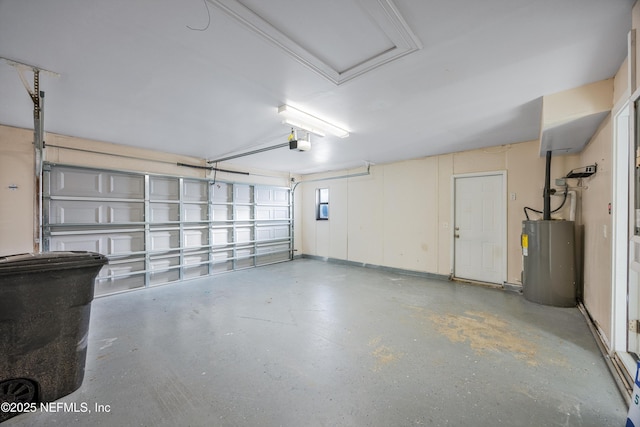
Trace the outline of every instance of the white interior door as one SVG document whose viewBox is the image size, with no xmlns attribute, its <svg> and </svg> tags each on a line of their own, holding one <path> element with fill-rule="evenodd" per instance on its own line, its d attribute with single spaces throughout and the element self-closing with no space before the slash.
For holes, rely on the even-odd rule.
<svg viewBox="0 0 640 427">
<path fill-rule="evenodd" d="M 497 284 L 502 284 L 506 277 L 506 212 L 504 174 L 500 172 L 495 174 L 454 176 L 454 277 Z"/>
</svg>

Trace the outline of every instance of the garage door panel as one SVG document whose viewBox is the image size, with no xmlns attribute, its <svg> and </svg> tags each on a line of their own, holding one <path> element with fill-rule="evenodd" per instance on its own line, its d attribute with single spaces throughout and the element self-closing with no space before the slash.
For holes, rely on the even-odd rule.
<svg viewBox="0 0 640 427">
<path fill-rule="evenodd" d="M 233 210 L 232 206 L 222 205 L 224 206 L 215 206 L 215 204 L 212 208 L 213 221 L 228 221 L 233 219 Z"/>
<path fill-rule="evenodd" d="M 217 182 L 214 184 L 212 184 L 213 189 L 212 192 L 212 203 L 230 203 L 233 199 L 233 185 L 222 182 Z"/>
<path fill-rule="evenodd" d="M 134 259 L 124 260 L 110 261 L 110 263 L 104 266 L 98 274 L 98 278 L 102 279 L 123 277 L 125 276 L 129 276 L 136 273 L 143 273 L 145 269 L 145 262 L 144 258 L 132 258 Z"/>
<path fill-rule="evenodd" d="M 186 267 L 184 268 L 183 277 L 185 279 L 197 278 L 198 277 L 207 276 L 209 273 L 209 267 L 206 265 L 198 265 L 200 266 Z"/>
<path fill-rule="evenodd" d="M 106 246 L 105 242 L 106 240 L 104 236 L 56 236 L 51 238 L 50 242 L 51 250 L 54 251 L 90 251 L 105 254 L 105 250 L 104 249 Z"/>
<path fill-rule="evenodd" d="M 179 181 L 177 178 L 165 177 L 154 177 L 149 178 L 149 198 L 152 200 L 179 200 Z"/>
<path fill-rule="evenodd" d="M 193 205 L 184 205 L 183 209 L 182 222 L 200 222 L 207 221 L 208 217 L 208 206 L 201 204 L 197 204 Z"/>
<path fill-rule="evenodd" d="M 95 296 L 105 295 L 137 289 L 145 287 L 145 273 L 134 275 L 124 278 L 100 278 L 96 279 L 95 290 Z"/>
<path fill-rule="evenodd" d="M 255 189 L 255 204 L 267 204 L 276 205 L 274 204 L 289 205 L 289 190 L 285 188 L 256 186 Z"/>
<path fill-rule="evenodd" d="M 153 272 L 162 271 L 175 267 L 180 266 L 180 259 L 179 254 L 175 253 L 177 254 L 166 256 L 154 256 L 150 257 L 149 264 L 149 270 Z"/>
<path fill-rule="evenodd" d="M 158 223 L 175 222 L 179 221 L 179 205 L 175 203 L 163 202 L 157 202 L 155 203 L 151 203 L 149 208 L 150 222 L 154 223 Z"/>
<path fill-rule="evenodd" d="M 154 286 L 161 285 L 174 282 L 180 280 L 180 273 L 178 269 L 174 269 L 172 270 L 156 272 L 149 273 L 149 282 L 150 286 Z"/>
<path fill-rule="evenodd" d="M 144 232 L 134 232 L 132 233 L 124 233 L 116 235 L 112 235 L 106 236 L 108 243 L 109 250 L 107 255 L 111 255 L 128 254 L 136 252 L 144 251 Z"/>
<path fill-rule="evenodd" d="M 183 184 L 183 200 L 190 202 L 206 202 L 208 199 L 208 190 L 209 184 L 205 181 L 197 181 L 185 180 Z"/>
<path fill-rule="evenodd" d="M 207 245 L 208 241 L 208 229 L 192 229 L 188 230 L 183 230 L 183 248 L 192 248 L 201 247 Z"/>
<path fill-rule="evenodd" d="M 250 206 L 237 206 L 236 209 L 236 214 L 234 219 L 237 221 L 247 221 L 253 219 L 252 216 L 252 207 Z"/>
<path fill-rule="evenodd" d="M 103 202 L 95 201 L 57 200 L 50 201 L 50 224 L 108 224 L 121 223 L 144 222 L 144 204 L 140 202 L 125 202 L 107 201 Z"/>
<path fill-rule="evenodd" d="M 221 246 L 219 245 L 225 246 L 233 242 L 232 231 L 231 229 L 224 228 L 222 229 L 213 229 L 211 233 L 212 239 L 212 245 L 217 246 Z"/>
<path fill-rule="evenodd" d="M 179 230 L 160 230 L 156 231 L 150 231 L 150 251 L 161 251 L 175 249 L 179 248 Z"/>
<path fill-rule="evenodd" d="M 256 220 L 289 220 L 289 206 L 256 206 Z"/>
<path fill-rule="evenodd" d="M 52 169 L 50 179 L 50 188 L 45 190 L 52 196 L 88 197 L 103 198 L 144 199 L 144 177 L 142 176 L 113 172 L 99 171 L 60 167 Z"/>
<path fill-rule="evenodd" d="M 209 260 L 210 255 L 209 252 L 195 252 L 191 253 L 184 253 L 184 265 L 192 266 L 207 263 Z"/>
<path fill-rule="evenodd" d="M 247 204 L 249 203 L 253 203 L 253 200 L 251 188 L 249 185 L 239 184 L 233 184 L 234 192 L 234 197 L 233 201 L 236 203 L 243 203 Z"/>
<path fill-rule="evenodd" d="M 131 231 L 114 234 L 91 234 L 55 235 L 50 238 L 50 250 L 55 251 L 89 251 L 101 253 L 108 256 L 127 254 L 144 251 L 144 231 Z"/>
<path fill-rule="evenodd" d="M 285 225 L 278 226 L 272 226 L 256 227 L 256 241 L 271 240 L 276 239 L 280 239 L 289 237 L 289 227 Z"/>
</svg>

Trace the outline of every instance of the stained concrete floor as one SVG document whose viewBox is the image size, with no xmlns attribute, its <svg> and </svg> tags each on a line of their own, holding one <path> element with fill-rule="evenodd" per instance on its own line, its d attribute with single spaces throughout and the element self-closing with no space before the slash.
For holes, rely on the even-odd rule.
<svg viewBox="0 0 640 427">
<path fill-rule="evenodd" d="M 81 389 L 59 400 L 80 407 L 85 403 L 91 412 L 30 413 L 10 419 L 3 426 L 405 426 L 624 426 L 627 408 L 579 310 L 535 305 L 517 294 L 470 285 L 414 277 L 370 269 L 303 259 L 295 261 L 97 299 L 93 303 L 85 379 Z"/>
</svg>

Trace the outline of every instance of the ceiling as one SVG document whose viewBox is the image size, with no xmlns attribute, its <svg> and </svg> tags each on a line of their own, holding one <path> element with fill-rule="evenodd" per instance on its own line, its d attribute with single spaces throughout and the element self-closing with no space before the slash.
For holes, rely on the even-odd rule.
<svg viewBox="0 0 640 427">
<path fill-rule="evenodd" d="M 0 0 L 0 56 L 59 73 L 59 78 L 43 72 L 40 85 L 45 92 L 45 131 L 214 160 L 286 142 L 290 127 L 282 123 L 277 107 L 286 103 L 349 130 L 349 138 L 312 136 L 312 150 L 302 152 L 281 148 L 227 161 L 238 168 L 256 168 L 303 174 L 413 158 L 531 140 L 539 138 L 543 96 L 612 77 L 625 58 L 633 0 L 268 0 L 56 0 Z M 0 124 L 32 128 L 32 104 L 15 68 L 5 61 L 0 62 Z"/>
</svg>

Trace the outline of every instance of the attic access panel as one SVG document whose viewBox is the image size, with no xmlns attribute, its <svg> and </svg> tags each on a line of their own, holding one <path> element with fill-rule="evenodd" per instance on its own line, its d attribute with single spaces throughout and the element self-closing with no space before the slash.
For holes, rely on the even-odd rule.
<svg viewBox="0 0 640 427">
<path fill-rule="evenodd" d="M 392 0 L 365 1 L 357 0 L 330 0 L 321 2 L 307 1 L 288 2 L 281 0 L 266 2 L 255 0 L 207 0 L 249 29 L 286 52 L 294 59 L 337 85 L 422 48 L 420 42 L 413 33 Z"/>
</svg>

